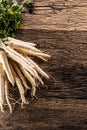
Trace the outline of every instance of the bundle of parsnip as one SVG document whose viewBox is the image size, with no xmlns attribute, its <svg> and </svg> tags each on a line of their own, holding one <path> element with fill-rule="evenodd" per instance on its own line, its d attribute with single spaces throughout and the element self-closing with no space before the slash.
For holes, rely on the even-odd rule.
<svg viewBox="0 0 87 130">
<path fill-rule="evenodd" d="M 21 104 L 27 104 L 28 102 L 25 97 L 25 93 L 26 89 L 30 89 L 31 91 L 31 96 L 35 96 L 36 92 L 36 88 L 39 81 L 42 85 L 44 84 L 41 78 L 41 76 L 46 77 L 44 78 L 49 78 L 49 76 L 36 64 L 32 58 L 32 56 L 37 57 L 45 61 L 50 57 L 48 54 L 45 54 L 35 47 L 35 44 L 27 42 L 22 42 L 24 41 L 19 40 L 10 37 L 3 39 L 2 46 L 2 50 L 0 52 L 0 107 L 2 112 L 4 112 L 4 103 L 8 102 L 7 103 L 7 104 L 10 110 L 10 113 L 12 113 L 12 107 L 10 102 L 9 93 L 9 81 L 14 87 L 15 83 L 18 88 L 21 100 Z M 29 87 L 27 80 L 28 80 L 31 85 Z"/>
<path fill-rule="evenodd" d="M 50 57 L 48 54 L 45 54 L 35 47 L 35 44 L 29 42 L 25 42 L 14 38 L 15 34 L 14 33 L 20 26 L 22 23 L 22 11 L 24 11 L 24 9 L 25 5 L 29 4 L 32 0 L 25 0 L 20 4 L 16 1 L 18 0 L 0 0 L 0 107 L 2 112 L 6 111 L 5 110 L 5 106 L 6 104 L 9 108 L 11 114 L 13 109 L 12 105 L 16 103 L 21 103 L 21 106 L 23 106 L 27 104 L 28 102 L 25 96 L 25 93 L 27 89 L 29 89 L 31 93 L 31 96 L 35 96 L 36 94 L 36 89 L 38 85 L 38 83 L 44 84 L 42 79 L 41 77 L 49 78 L 49 76 L 38 66 L 34 60 L 34 58 L 38 57 L 39 58 L 45 61 Z M 14 92 L 16 88 L 18 90 L 16 91 L 19 96 L 18 101 L 15 97 Z M 14 97 L 10 95 L 13 94 L 14 96 Z M 20 102 L 16 102 L 19 101 L 20 99 Z"/>
</svg>

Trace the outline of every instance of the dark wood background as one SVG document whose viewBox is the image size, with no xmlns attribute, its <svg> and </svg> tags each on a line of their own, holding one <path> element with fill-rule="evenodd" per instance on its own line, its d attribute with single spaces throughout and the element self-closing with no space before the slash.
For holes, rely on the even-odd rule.
<svg viewBox="0 0 87 130">
<path fill-rule="evenodd" d="M 16 106 L 14 111 L 11 115 L 7 112 L 4 114 L 0 113 L 0 130 L 87 130 L 87 1 L 85 0 L 48 0 L 35 0 L 33 5 L 30 6 L 23 14 L 23 24 L 16 34 L 17 38 L 21 39 L 25 41 L 30 41 L 36 43 L 38 48 L 47 53 L 51 55 L 51 57 L 47 63 L 41 63 L 42 68 L 50 75 L 50 80 L 45 80 L 45 85 L 40 87 L 37 92 L 38 100 L 35 100 L 31 103 L 24 109 L 21 109 L 20 106 Z"/>
</svg>

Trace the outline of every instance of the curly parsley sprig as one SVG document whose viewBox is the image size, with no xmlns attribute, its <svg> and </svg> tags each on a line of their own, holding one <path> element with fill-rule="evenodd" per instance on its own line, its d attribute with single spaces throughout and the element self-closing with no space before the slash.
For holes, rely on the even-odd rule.
<svg viewBox="0 0 87 130">
<path fill-rule="evenodd" d="M 32 0 L 23 0 L 25 1 L 21 4 L 18 3 L 17 0 L 0 0 L 0 38 L 4 38 L 9 36 L 14 37 L 14 32 L 19 28 L 22 23 L 22 12 L 24 5 L 28 4 L 32 2 Z"/>
</svg>

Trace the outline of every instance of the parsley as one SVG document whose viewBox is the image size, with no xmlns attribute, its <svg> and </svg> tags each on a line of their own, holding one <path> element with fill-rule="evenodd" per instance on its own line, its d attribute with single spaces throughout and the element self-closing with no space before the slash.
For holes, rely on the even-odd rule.
<svg viewBox="0 0 87 130">
<path fill-rule="evenodd" d="M 22 12 L 24 4 L 28 4 L 33 1 L 31 0 L 24 0 L 24 1 L 21 6 L 17 1 L 18 0 L 0 0 L 0 38 L 4 38 L 9 36 L 14 37 L 14 33 L 19 27 L 22 23 Z"/>
</svg>

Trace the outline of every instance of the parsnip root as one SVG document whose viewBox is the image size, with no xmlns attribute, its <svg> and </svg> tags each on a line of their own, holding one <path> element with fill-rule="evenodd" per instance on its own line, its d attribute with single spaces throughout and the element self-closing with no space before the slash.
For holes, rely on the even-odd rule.
<svg viewBox="0 0 87 130">
<path fill-rule="evenodd" d="M 9 80 L 12 84 L 13 86 L 14 84 L 14 78 L 11 71 L 8 61 L 6 54 L 4 51 L 0 51 L 0 59 L 4 69 Z"/>
<path fill-rule="evenodd" d="M 5 92 L 4 93 L 5 90 L 5 74 L 2 64 L 0 64 L 0 107 L 2 112 L 4 112 L 4 106 L 5 96 L 4 98 Z"/>
<path fill-rule="evenodd" d="M 19 68 L 15 62 L 14 61 L 13 66 L 14 68 L 17 73 L 23 84 L 26 89 L 30 89 L 30 88 L 27 83 L 25 78 Z"/>
<path fill-rule="evenodd" d="M 6 77 L 5 82 L 5 93 L 6 101 L 10 111 L 11 114 L 12 112 L 12 108 L 9 98 L 9 94 L 8 96 L 9 93 L 9 89 L 8 91 L 9 87 L 8 89 L 9 85 L 8 87 L 8 81 Z"/>
<path fill-rule="evenodd" d="M 28 104 L 28 101 L 26 100 L 25 93 L 28 88 L 31 92 L 31 97 L 36 97 L 36 91 L 39 83 L 43 85 L 44 83 L 41 77 L 42 76 L 45 78 L 49 78 L 49 75 L 41 69 L 39 65 L 32 59 L 32 55 L 33 57 L 37 57 L 45 61 L 51 56 L 42 52 L 38 49 L 35 46 L 35 44 L 27 42 L 24 42 L 20 40 L 9 37 L 4 39 L 3 40 L 3 41 L 5 44 L 0 52 L 0 107 L 2 112 L 4 112 L 4 104 L 7 104 L 9 108 L 10 113 L 12 113 L 13 109 L 12 108 L 12 103 L 11 103 L 9 95 L 10 91 L 9 86 L 9 81 L 12 85 L 12 86 L 16 85 L 17 90 L 18 90 L 21 102 L 21 106 Z M 12 101 L 16 101 L 15 99 Z"/>
</svg>

